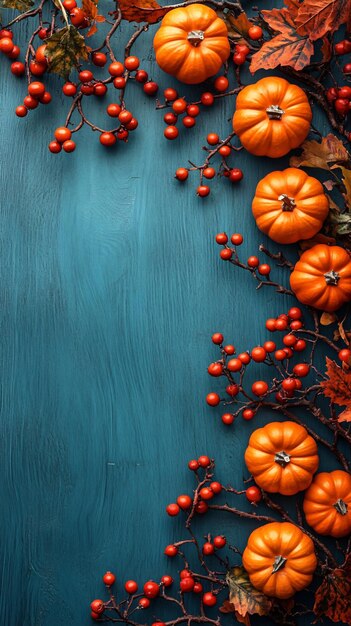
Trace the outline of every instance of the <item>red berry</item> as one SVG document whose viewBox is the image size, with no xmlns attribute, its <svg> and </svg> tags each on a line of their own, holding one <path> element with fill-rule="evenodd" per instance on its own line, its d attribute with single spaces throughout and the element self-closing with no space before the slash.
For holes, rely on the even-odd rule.
<svg viewBox="0 0 351 626">
<path fill-rule="evenodd" d="M 107 93 L 107 89 L 106 85 L 100 82 L 99 82 L 94 85 L 94 94 L 101 97 L 103 96 Z"/>
<path fill-rule="evenodd" d="M 351 51 L 351 41 L 349 40 L 344 40 L 343 42 L 345 51 L 346 53 L 350 53 Z"/>
<path fill-rule="evenodd" d="M 276 360 L 281 361 L 287 358 L 286 352 L 284 350 L 280 349 L 275 352 L 274 356 Z"/>
<path fill-rule="evenodd" d="M 179 497 L 178 495 L 177 502 L 178 506 L 183 510 L 185 510 L 189 509 L 192 505 L 193 502 L 191 497 L 187 495 L 180 495 Z"/>
<path fill-rule="evenodd" d="M 90 615 L 92 619 L 96 620 L 100 618 L 100 614 L 93 611 L 91 611 Z"/>
<path fill-rule="evenodd" d="M 229 82 L 226 76 L 220 76 L 218 77 L 217 77 L 214 83 L 214 86 L 217 91 L 221 93 L 226 91 L 228 89 L 229 83 Z"/>
<path fill-rule="evenodd" d="M 243 363 L 241 364 L 247 365 L 250 363 L 251 359 L 251 357 L 249 353 L 247 352 L 243 352 L 238 355 L 238 359 Z"/>
<path fill-rule="evenodd" d="M 104 582 L 106 586 L 110 587 L 111 586 L 115 583 L 116 579 L 115 575 L 111 572 L 109 571 L 105 573 L 103 577 L 103 582 Z"/>
<path fill-rule="evenodd" d="M 89 70 L 84 70 L 80 72 L 79 73 L 79 80 L 83 83 L 87 83 L 93 80 L 93 73 Z"/>
<path fill-rule="evenodd" d="M 196 505 L 195 509 L 196 513 L 201 514 L 206 514 L 206 513 L 208 510 L 208 506 L 206 502 L 205 501 L 201 501 Z"/>
<path fill-rule="evenodd" d="M 202 553 L 207 556 L 215 553 L 215 548 L 213 544 L 209 542 L 205 542 L 202 547 Z"/>
<path fill-rule="evenodd" d="M 182 113 L 186 110 L 187 106 L 186 100 L 182 98 L 178 98 L 180 99 L 175 100 L 172 105 L 173 111 L 178 114 Z"/>
<path fill-rule="evenodd" d="M 104 132 L 100 134 L 100 143 L 105 146 L 111 146 L 115 144 L 117 140 L 116 136 L 113 133 L 109 132 Z"/>
<path fill-rule="evenodd" d="M 136 81 L 143 84 L 147 82 L 148 78 L 148 73 L 144 70 L 138 70 L 135 75 L 135 77 Z"/>
<path fill-rule="evenodd" d="M 178 554 L 178 550 L 177 546 L 171 544 L 165 547 L 164 554 L 169 557 L 174 557 Z"/>
<path fill-rule="evenodd" d="M 75 0 L 63 0 L 63 4 L 64 8 L 68 11 L 70 11 L 77 6 L 77 4 Z"/>
<path fill-rule="evenodd" d="M 303 326 L 303 324 L 301 320 L 293 320 L 290 324 L 290 329 L 293 330 L 297 330 L 302 328 Z"/>
<path fill-rule="evenodd" d="M 81 8 L 75 7 L 71 10 L 70 15 L 70 17 L 71 21 L 74 26 L 79 27 L 86 23 L 86 14 Z"/>
<path fill-rule="evenodd" d="M 232 345 L 229 344 L 225 346 L 224 347 L 223 349 L 227 355 L 231 355 L 235 354 L 235 347 Z"/>
<path fill-rule="evenodd" d="M 38 37 L 42 40 L 46 40 L 44 39 L 48 38 L 50 32 L 49 30 L 45 28 L 41 28 L 38 33 Z"/>
<path fill-rule="evenodd" d="M 137 70 L 140 64 L 140 61 L 138 57 L 134 56 L 129 56 L 125 59 L 124 64 L 126 68 L 126 69 L 130 71 Z"/>
<path fill-rule="evenodd" d="M 240 388 L 237 384 L 231 384 L 226 387 L 226 392 L 229 396 L 234 397 L 239 394 Z"/>
<path fill-rule="evenodd" d="M 60 152 L 62 148 L 62 144 L 59 142 L 55 140 L 56 141 L 51 141 L 49 144 L 49 148 L 50 152 L 55 153 L 55 154 Z"/>
<path fill-rule="evenodd" d="M 107 61 L 107 55 L 101 52 L 94 52 L 92 56 L 92 60 L 93 64 L 99 67 L 104 67 Z"/>
<path fill-rule="evenodd" d="M 203 171 L 203 176 L 208 179 L 210 179 L 214 178 L 216 174 L 216 170 L 212 167 L 205 167 Z"/>
<path fill-rule="evenodd" d="M 262 498 L 262 493 L 260 489 L 256 486 L 252 486 L 248 488 L 247 488 L 245 492 L 246 497 L 250 503 L 255 503 L 259 502 Z"/>
<path fill-rule="evenodd" d="M 169 125 L 164 131 L 164 134 L 165 138 L 169 140 L 173 140 L 177 138 L 179 134 L 179 132 L 176 126 Z"/>
<path fill-rule="evenodd" d="M 166 88 L 164 91 L 164 96 L 167 101 L 173 101 L 177 99 L 178 95 L 177 91 L 175 89 L 171 88 Z"/>
<path fill-rule="evenodd" d="M 200 467 L 205 468 L 209 466 L 210 466 L 211 462 L 210 458 L 206 455 L 201 455 L 198 459 L 197 461 Z"/>
<path fill-rule="evenodd" d="M 238 246 L 242 244 L 243 242 L 243 236 L 240 234 L 238 233 L 236 233 L 231 235 L 231 243 L 232 241 L 233 245 Z"/>
<path fill-rule="evenodd" d="M 7 57 L 12 60 L 16 60 L 19 56 L 21 51 L 19 46 L 15 45 L 14 45 L 12 50 L 11 52 L 7 54 Z"/>
<path fill-rule="evenodd" d="M 4 37 L 0 39 L 0 51 L 6 54 L 10 54 L 13 50 L 14 46 L 14 44 L 11 38 L 7 37 Z"/>
<path fill-rule="evenodd" d="M 209 500 L 213 498 L 214 496 L 213 490 L 207 487 L 203 487 L 200 491 L 199 494 L 203 500 Z"/>
<path fill-rule="evenodd" d="M 258 267 L 258 272 L 262 275 L 267 276 L 270 274 L 271 270 L 271 268 L 269 264 L 260 264 Z"/>
<path fill-rule="evenodd" d="M 305 350 L 307 345 L 305 340 L 301 339 L 298 339 L 294 345 L 294 350 L 295 352 L 299 352 Z"/>
<path fill-rule="evenodd" d="M 123 74 L 125 69 L 123 64 L 121 62 L 115 61 L 109 65 L 108 70 L 111 76 L 117 77 L 121 77 Z"/>
<path fill-rule="evenodd" d="M 99 614 L 103 613 L 104 609 L 104 603 L 103 601 L 99 599 L 96 599 L 91 602 L 90 607 L 92 611 Z"/>
<path fill-rule="evenodd" d="M 117 139 L 120 141 L 125 141 L 125 143 L 128 139 L 129 133 L 125 128 L 120 128 L 117 132 Z"/>
<path fill-rule="evenodd" d="M 275 327 L 275 322 L 276 322 L 275 318 L 268 318 L 266 321 L 265 325 L 266 329 L 272 331 L 270 332 L 274 332 L 276 330 Z"/>
<path fill-rule="evenodd" d="M 255 256 L 250 256 L 247 260 L 247 265 L 252 268 L 254 268 L 258 267 L 259 263 L 259 259 Z"/>
<path fill-rule="evenodd" d="M 296 364 L 293 368 L 293 372 L 296 376 L 300 377 L 304 377 L 307 376 L 310 370 L 310 366 L 306 363 L 298 363 L 300 364 Z"/>
<path fill-rule="evenodd" d="M 143 86 L 143 90 L 146 95 L 151 96 L 156 94 L 159 88 L 157 83 L 153 81 L 147 81 L 149 82 L 145 82 Z"/>
<path fill-rule="evenodd" d="M 62 143 L 70 139 L 72 134 L 70 130 L 66 127 L 59 127 L 55 130 L 54 135 L 56 139 L 56 140 Z"/>
<path fill-rule="evenodd" d="M 252 349 L 251 354 L 252 359 L 256 362 L 263 362 L 265 359 L 267 355 L 266 350 L 262 347 L 259 346 Z"/>
<path fill-rule="evenodd" d="M 229 145 L 224 145 L 219 148 L 218 152 L 222 157 L 226 157 L 230 156 L 231 152 L 231 149 Z M 236 181 L 231 181 L 234 182 Z"/>
<path fill-rule="evenodd" d="M 242 359 L 236 358 L 232 358 L 234 359 L 230 359 L 227 363 L 227 369 L 231 372 L 237 372 L 241 370 L 243 364 L 241 360 Z"/>
<path fill-rule="evenodd" d="M 213 606 L 216 604 L 217 600 L 215 595 L 211 592 L 207 592 L 203 595 L 202 600 L 203 604 L 206 606 Z"/>
<path fill-rule="evenodd" d="M 209 92 L 206 92 L 202 94 L 200 99 L 202 104 L 205 106 L 212 106 L 212 105 L 214 102 L 214 98 L 213 94 Z"/>
<path fill-rule="evenodd" d="M 280 331 L 286 330 L 288 326 L 288 325 L 287 321 L 283 318 L 278 318 L 275 322 L 275 330 Z"/>
<path fill-rule="evenodd" d="M 343 362 L 349 363 L 349 362 L 351 358 L 351 350 L 346 348 L 341 350 L 340 350 L 338 354 L 339 359 Z"/>
<path fill-rule="evenodd" d="M 206 185 L 201 185 L 197 187 L 197 195 L 200 197 L 205 197 L 209 195 L 210 193 L 210 187 Z"/>
<path fill-rule="evenodd" d="M 121 107 L 119 104 L 115 103 L 112 103 L 108 105 L 106 110 L 108 115 L 112 117 L 118 117 L 121 111 Z"/>
<path fill-rule="evenodd" d="M 11 71 L 13 75 L 18 76 L 18 77 L 23 75 L 25 71 L 25 67 L 24 63 L 16 61 L 11 64 Z"/>
<path fill-rule="evenodd" d="M 187 169 L 185 168 L 178 168 L 175 175 L 178 180 L 181 181 L 185 181 L 188 177 L 189 173 Z"/>
<path fill-rule="evenodd" d="M 212 342 L 217 345 L 223 344 L 222 343 L 224 339 L 223 335 L 220 333 L 214 333 L 212 336 Z"/>
<path fill-rule="evenodd" d="M 170 112 L 164 115 L 164 122 L 169 125 L 175 125 L 177 122 L 177 117 L 174 113 Z"/>
<path fill-rule="evenodd" d="M 228 248 L 225 248 L 220 251 L 220 256 L 222 260 L 230 260 L 232 256 L 232 250 Z"/>
<path fill-rule="evenodd" d="M 89 96 L 93 94 L 94 92 L 94 85 L 90 84 L 83 84 L 80 86 L 80 90 L 84 95 Z"/>
<path fill-rule="evenodd" d="M 344 86 L 338 89 L 338 97 L 341 98 L 345 98 L 349 100 L 351 99 L 351 87 L 347 86 Z"/>
<path fill-rule="evenodd" d="M 197 582 L 195 582 L 193 590 L 193 593 L 202 593 L 203 589 L 203 587 L 201 583 Z"/>
<path fill-rule="evenodd" d="M 271 341 L 266 341 L 263 346 L 267 353 L 270 353 L 275 351 L 276 350 L 276 346 L 275 342 Z"/>
<path fill-rule="evenodd" d="M 182 120 L 183 124 L 186 128 L 190 128 L 196 125 L 196 120 L 194 117 L 188 116 L 184 116 Z"/>
<path fill-rule="evenodd" d="M 121 124 L 126 124 L 130 122 L 133 117 L 133 116 L 131 112 L 124 109 L 124 110 L 121 111 L 118 117 Z"/>
<path fill-rule="evenodd" d="M 28 93 L 33 97 L 34 97 L 38 99 L 42 96 L 43 96 L 45 92 L 45 88 L 44 84 L 38 81 L 34 81 L 28 85 Z"/>
<path fill-rule="evenodd" d="M 224 413 L 221 418 L 223 423 L 223 424 L 227 425 L 231 425 L 234 421 L 235 418 L 233 414 L 228 413 Z"/>
<path fill-rule="evenodd" d="M 217 377 L 222 375 L 223 371 L 223 365 L 220 363 L 211 363 L 208 367 L 208 373 L 212 376 Z"/>
<path fill-rule="evenodd" d="M 334 87 L 332 87 L 327 90 L 326 95 L 328 102 L 331 103 L 335 101 L 337 99 L 338 95 L 338 90 Z"/>
<path fill-rule="evenodd" d="M 166 511 L 169 516 L 176 516 L 178 515 L 180 511 L 180 507 L 176 503 L 172 503 L 168 505 L 167 504 Z"/>
<path fill-rule="evenodd" d="M 210 145 L 216 145 L 219 143 L 220 139 L 219 140 L 219 135 L 215 133 L 209 133 L 207 136 L 207 143 Z"/>
<path fill-rule="evenodd" d="M 235 52 L 233 56 L 233 61 L 235 65 L 240 66 L 244 64 L 246 60 L 246 55 L 241 52 Z"/>
<path fill-rule="evenodd" d="M 243 176 L 243 174 L 242 170 L 237 168 L 232 168 L 229 175 L 229 180 L 234 183 L 239 181 L 242 180 Z"/>
<path fill-rule="evenodd" d="M 217 494 L 221 493 L 222 489 L 222 487 L 221 483 L 217 482 L 218 481 L 214 481 L 210 483 L 210 488 L 213 492 L 213 493 Z"/>
<path fill-rule="evenodd" d="M 246 56 L 249 54 L 250 50 L 249 46 L 245 44 L 236 44 L 235 47 L 235 52 L 239 52 L 244 54 Z"/>
<path fill-rule="evenodd" d="M 226 539 L 223 535 L 221 536 L 217 536 L 213 538 L 213 545 L 214 545 L 216 549 L 220 549 L 224 547 L 226 544 Z"/>
<path fill-rule="evenodd" d="M 254 25 L 248 29 L 248 35 L 251 40 L 257 40 L 261 39 L 263 35 L 263 31 L 261 27 L 259 26 Z"/>
<path fill-rule="evenodd" d="M 339 98 L 335 100 L 334 106 L 337 113 L 343 116 L 344 115 L 348 112 L 349 108 L 349 102 L 347 99 L 343 98 Z M 350 66 L 350 73 L 351 71 L 351 64 L 349 64 Z"/>
<path fill-rule="evenodd" d="M 217 406 L 220 402 L 220 396 L 216 393 L 212 392 L 208 394 L 207 393 L 206 400 L 207 404 L 213 407 Z"/>
<path fill-rule="evenodd" d="M 169 575 L 163 575 L 161 579 L 162 584 L 166 587 L 170 587 L 173 583 L 173 578 Z"/>
<path fill-rule="evenodd" d="M 192 117 L 196 117 L 199 115 L 200 111 L 200 109 L 198 105 L 192 104 L 190 105 L 188 105 L 186 111 L 188 115 Z"/>
<path fill-rule="evenodd" d="M 138 590 L 138 584 L 133 580 L 128 580 L 127 582 L 126 580 L 124 587 L 127 593 L 131 595 L 136 593 Z"/>
<path fill-rule="evenodd" d="M 144 584 L 143 591 L 145 596 L 152 599 L 158 596 L 159 594 L 159 586 L 156 582 L 150 581 L 149 581 Z"/>
<path fill-rule="evenodd" d="M 148 598 L 144 597 L 142 597 L 141 599 L 140 597 L 138 604 L 141 608 L 145 609 L 149 607 L 150 605 L 150 600 Z"/>
<path fill-rule="evenodd" d="M 76 147 L 76 145 L 74 141 L 72 140 L 68 140 L 63 142 L 62 147 L 65 152 L 70 153 L 74 151 Z"/>
<path fill-rule="evenodd" d="M 285 346 L 290 347 L 294 346 L 296 343 L 297 342 L 297 338 L 292 334 L 288 334 L 283 337 L 283 342 Z"/>
<path fill-rule="evenodd" d="M 1 29 L 0 32 L 0 39 L 6 38 L 13 39 L 13 32 L 7 29 Z"/>
<path fill-rule="evenodd" d="M 131 121 L 129 123 L 125 125 L 127 130 L 131 131 L 135 130 L 138 126 L 138 121 L 137 119 L 133 117 Z"/>
<path fill-rule="evenodd" d="M 63 85 L 62 90 L 65 96 L 73 96 L 76 94 L 77 90 L 77 88 L 75 84 L 70 82 L 67 82 Z"/>
<path fill-rule="evenodd" d="M 24 98 L 23 103 L 27 108 L 28 109 L 35 109 L 38 105 L 38 99 L 35 98 L 29 95 Z"/>
<path fill-rule="evenodd" d="M 193 578 L 189 576 L 188 577 L 182 578 L 180 581 L 180 589 L 182 593 L 187 593 L 193 591 L 194 586 L 195 582 Z"/>
<path fill-rule="evenodd" d="M 344 65 L 343 69 L 343 73 L 347 75 L 351 74 L 351 63 L 346 63 L 348 64 Z M 1 44 L 1 39 L 0 42 Z"/>
<path fill-rule="evenodd" d="M 252 409 L 244 409 L 242 415 L 243 419 L 244 419 L 248 421 L 252 419 L 254 417 L 255 413 Z"/>
<path fill-rule="evenodd" d="M 183 579 L 188 577 L 192 577 L 192 573 L 188 569 L 184 569 L 180 571 L 179 575 L 180 579 Z"/>
<path fill-rule="evenodd" d="M 226 233 L 222 232 L 224 233 L 218 233 L 215 238 L 217 244 L 221 245 L 225 245 L 228 241 L 228 237 Z"/>
<path fill-rule="evenodd" d="M 28 111 L 28 110 L 25 105 L 20 105 L 16 107 L 15 112 L 18 117 L 24 117 L 27 115 Z"/>
<path fill-rule="evenodd" d="M 257 396 L 262 396 L 266 394 L 268 390 L 268 384 L 264 381 L 255 381 L 252 385 L 252 392 Z"/>
<path fill-rule="evenodd" d="M 345 49 L 344 41 L 342 41 L 335 44 L 334 47 L 335 54 L 340 55 L 341 55 L 345 54 L 346 50 Z"/>
<path fill-rule="evenodd" d="M 295 379 L 293 378 L 287 378 L 282 381 L 282 388 L 286 391 L 290 392 L 291 391 L 295 391 L 296 386 Z"/>
</svg>

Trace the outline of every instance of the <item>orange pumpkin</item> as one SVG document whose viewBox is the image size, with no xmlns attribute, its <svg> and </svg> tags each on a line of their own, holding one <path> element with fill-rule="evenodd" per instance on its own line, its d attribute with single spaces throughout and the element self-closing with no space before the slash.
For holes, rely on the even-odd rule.
<svg viewBox="0 0 351 626">
<path fill-rule="evenodd" d="M 294 524 L 287 522 L 274 522 L 265 525 L 254 530 L 249 537 L 248 542 L 243 554 L 243 564 L 254 587 L 268 596 L 284 599 L 291 597 L 297 592 L 310 584 L 317 565 L 317 561 L 312 540 Z"/>
<path fill-rule="evenodd" d="M 258 228 L 276 242 L 287 244 L 313 237 L 320 229 L 329 212 L 329 202 L 323 190 L 322 184 L 316 179 L 296 168 L 289 168 L 283 171 L 271 172 L 258 183 L 252 205 L 252 210 Z"/>
<path fill-rule="evenodd" d="M 347 251 L 338 246 L 329 246 L 325 244 L 317 244 L 303 253 L 300 258 L 290 276 L 290 285 L 297 298 L 300 302 L 328 312 L 336 311 L 345 303 L 351 301 L 351 259 Z"/>
<path fill-rule="evenodd" d="M 251 153 L 258 156 L 266 156 L 276 158 L 284 155 L 301 144 L 309 133 L 312 113 L 307 97 L 302 89 L 279 77 L 266 77 L 253 84 L 246 87 L 239 93 L 236 102 L 236 109 L 233 119 L 233 127 L 243 146 Z"/>
<path fill-rule="evenodd" d="M 154 38 L 154 48 L 158 65 L 166 72 L 174 76 L 179 80 L 188 84 L 197 84 L 216 74 L 227 59 L 230 53 L 227 28 L 225 23 L 213 9 L 201 4 L 193 4 L 186 7 L 173 9 L 165 15 Z"/>
<path fill-rule="evenodd" d="M 305 494 L 303 507 L 307 522 L 318 534 L 325 535 L 330 535 L 334 537 L 343 537 L 351 533 L 351 477 L 349 473 L 341 470 L 336 470 L 329 473 L 323 472 L 316 475 L 311 485 Z"/>
<path fill-rule="evenodd" d="M 285 495 L 292 495 L 309 487 L 319 464 L 319 460 L 316 443 L 313 438 L 309 436 L 305 428 L 291 421 L 285 422 L 272 422 L 254 431 L 250 437 L 249 444 L 245 452 L 245 461 L 248 469 L 259 486 L 266 491 L 272 493 L 279 493 Z"/>
</svg>

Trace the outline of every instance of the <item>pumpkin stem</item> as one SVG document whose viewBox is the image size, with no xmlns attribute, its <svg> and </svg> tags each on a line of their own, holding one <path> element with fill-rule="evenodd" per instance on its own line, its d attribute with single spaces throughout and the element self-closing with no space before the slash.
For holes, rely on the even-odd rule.
<svg viewBox="0 0 351 626">
<path fill-rule="evenodd" d="M 187 40 L 195 47 L 199 46 L 200 44 L 204 39 L 204 32 L 201 30 L 193 30 L 189 32 L 187 36 Z"/>
<path fill-rule="evenodd" d="M 290 456 L 284 451 L 280 451 L 275 454 L 275 462 L 282 466 L 284 468 L 290 461 Z"/>
<path fill-rule="evenodd" d="M 269 119 L 274 120 L 281 120 L 282 116 L 283 115 L 285 111 L 281 109 L 278 105 L 271 105 L 266 109 L 266 113 L 268 114 Z"/>
<path fill-rule="evenodd" d="M 348 507 L 346 503 L 345 503 L 340 497 L 334 505 L 333 505 L 337 511 L 339 513 L 342 515 L 346 515 L 348 512 Z"/>
<path fill-rule="evenodd" d="M 331 286 L 335 286 L 337 285 L 340 278 L 340 275 L 336 272 L 333 270 L 331 270 L 324 275 L 327 285 Z"/>
<path fill-rule="evenodd" d="M 276 556 L 274 561 L 273 568 L 272 572 L 275 573 L 281 569 L 282 568 L 283 568 L 287 560 L 286 558 L 281 555 L 277 556 Z"/>
<path fill-rule="evenodd" d="M 278 198 L 279 201 L 282 201 L 282 210 L 285 211 L 292 212 L 296 205 L 294 198 L 289 197 L 285 194 L 281 194 Z"/>
</svg>

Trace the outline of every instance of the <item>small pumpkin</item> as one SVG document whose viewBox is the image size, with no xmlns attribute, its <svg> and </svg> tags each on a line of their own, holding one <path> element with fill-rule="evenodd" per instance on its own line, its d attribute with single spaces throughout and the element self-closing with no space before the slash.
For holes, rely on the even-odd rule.
<svg viewBox="0 0 351 626">
<path fill-rule="evenodd" d="M 202 4 L 192 4 L 186 7 L 175 8 L 166 14 L 154 38 L 154 48 L 157 62 L 161 69 L 175 77 L 180 81 L 189 84 L 197 84 L 216 74 L 227 59 L 230 53 L 227 27 L 223 19 L 219 18 L 214 10 Z"/>
<path fill-rule="evenodd" d="M 259 486 L 266 491 L 272 493 L 279 493 L 283 495 L 293 495 L 307 488 L 311 484 L 314 474 L 318 468 L 319 460 L 316 443 L 303 426 L 290 421 L 284 422 L 272 422 L 254 431 L 250 437 L 248 446 L 245 452 L 245 461 L 248 469 Z"/>
<path fill-rule="evenodd" d="M 311 485 L 305 494 L 303 507 L 307 522 L 318 534 L 325 535 L 330 535 L 334 537 L 343 537 L 351 533 L 351 478 L 350 474 L 342 470 L 337 470 L 330 472 L 322 472 L 316 475 Z"/>
<path fill-rule="evenodd" d="M 317 244 L 303 253 L 292 271 L 290 278 L 290 285 L 298 300 L 302 303 L 327 312 L 337 311 L 344 303 L 351 301 L 351 259 L 347 251 L 339 246 L 329 246 L 325 244 Z"/>
<path fill-rule="evenodd" d="M 248 542 L 243 554 L 243 564 L 254 587 L 268 596 L 284 599 L 291 598 L 296 592 L 310 585 L 317 563 L 313 541 L 294 524 L 287 522 L 272 522 L 254 530 L 249 537 Z"/>
<path fill-rule="evenodd" d="M 271 172 L 258 183 L 252 205 L 252 210 L 258 228 L 278 243 L 289 244 L 300 240 L 312 238 L 321 228 L 329 212 L 329 202 L 322 185 L 317 179 L 308 175 L 298 168 L 289 168 L 282 171 Z"/>
<path fill-rule="evenodd" d="M 300 87 L 291 84 L 283 78 L 275 77 L 266 77 L 253 84 L 246 87 L 239 93 L 236 102 L 236 109 L 233 119 L 233 127 L 243 146 L 251 153 L 258 156 L 266 156 L 276 158 L 284 155 L 301 144 L 309 133 L 312 113 L 306 94 Z"/>
</svg>

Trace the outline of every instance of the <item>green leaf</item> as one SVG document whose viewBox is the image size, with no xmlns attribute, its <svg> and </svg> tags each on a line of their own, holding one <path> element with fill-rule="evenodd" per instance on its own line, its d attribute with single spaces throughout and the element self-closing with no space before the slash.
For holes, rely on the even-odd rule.
<svg viewBox="0 0 351 626">
<path fill-rule="evenodd" d="M 343 236 L 351 234 L 351 217 L 350 213 L 341 213 L 334 210 L 330 208 L 329 214 L 328 221 L 331 227 L 331 232 L 335 235 Z"/>
<path fill-rule="evenodd" d="M 45 54 L 49 62 L 49 71 L 56 73 L 66 78 L 69 74 L 72 68 L 79 64 L 80 59 L 88 60 L 88 50 L 83 37 L 74 26 L 70 25 L 63 28 L 57 31 L 46 40 L 46 47 Z"/>
<path fill-rule="evenodd" d="M 24 12 L 28 10 L 32 7 L 34 3 L 33 0 L 0 0 L 0 7 L 2 8 L 15 9 L 21 12 Z"/>
</svg>

